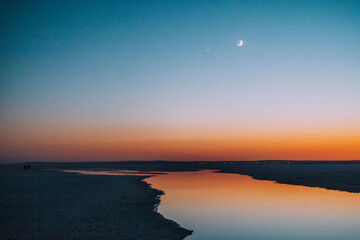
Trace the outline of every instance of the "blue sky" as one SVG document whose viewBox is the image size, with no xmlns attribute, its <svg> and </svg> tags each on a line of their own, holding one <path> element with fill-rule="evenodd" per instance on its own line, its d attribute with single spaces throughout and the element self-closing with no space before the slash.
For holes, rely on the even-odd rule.
<svg viewBox="0 0 360 240">
<path fill-rule="evenodd" d="M 207 126 L 211 129 L 226 126 L 244 129 L 283 129 L 300 128 L 308 131 L 324 127 L 341 131 L 345 127 L 358 131 L 360 119 L 360 1 L 1 1 L 0 68 L 0 99 L 1 123 L 9 136 L 23 128 L 36 126 L 40 129 L 49 125 L 74 126 L 134 126 L 145 127 L 166 126 L 171 129 L 196 128 Z M 239 48 L 236 44 L 241 38 L 245 44 Z M 9 142 L 6 135 L 1 141 Z"/>
</svg>

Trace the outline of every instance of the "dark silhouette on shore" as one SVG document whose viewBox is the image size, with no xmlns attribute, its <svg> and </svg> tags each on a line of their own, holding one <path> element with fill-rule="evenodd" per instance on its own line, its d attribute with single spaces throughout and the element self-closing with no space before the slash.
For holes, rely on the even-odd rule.
<svg viewBox="0 0 360 240">
<path fill-rule="evenodd" d="M 31 166 L 29 163 L 28 165 L 24 165 L 24 170 L 30 170 Z"/>
</svg>

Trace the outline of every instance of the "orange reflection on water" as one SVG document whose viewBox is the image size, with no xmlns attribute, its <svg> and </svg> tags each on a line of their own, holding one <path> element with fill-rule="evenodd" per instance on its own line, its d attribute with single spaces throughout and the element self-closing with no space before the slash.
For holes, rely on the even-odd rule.
<svg viewBox="0 0 360 240">
<path fill-rule="evenodd" d="M 274 183 L 270 181 L 259 181 L 243 175 L 233 174 L 216 173 L 209 171 L 199 172 L 180 172 L 152 177 L 146 180 L 154 187 L 164 191 L 166 195 L 161 197 L 161 203 L 159 210 L 165 217 L 175 220 L 185 227 L 196 231 L 189 239 L 237 239 L 241 238 L 248 239 L 356 239 L 360 234 L 358 227 L 360 220 L 360 194 L 351 193 L 314 188 Z"/>
<path fill-rule="evenodd" d="M 61 172 L 74 173 L 75 173 L 87 175 L 100 175 L 119 176 L 128 175 L 135 176 L 133 175 L 140 176 L 151 176 L 155 174 L 162 174 L 158 172 L 148 171 L 142 171 L 122 170 L 114 170 L 108 169 L 106 170 L 64 170 Z"/>
</svg>

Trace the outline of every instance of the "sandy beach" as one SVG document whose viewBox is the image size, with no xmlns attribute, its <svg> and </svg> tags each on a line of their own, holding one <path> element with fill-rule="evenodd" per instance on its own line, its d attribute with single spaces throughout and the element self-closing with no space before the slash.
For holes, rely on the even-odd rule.
<svg viewBox="0 0 360 240">
<path fill-rule="evenodd" d="M 327 189 L 358 193 L 360 192 L 360 165 L 358 162 L 353 164 L 273 164 L 260 164 L 248 165 L 244 164 L 240 165 L 229 165 L 214 167 L 214 169 L 220 169 L 220 172 L 242 174 L 250 176 L 258 180 L 270 180 L 279 183 L 307 186 L 310 187 L 318 187 Z"/>
<path fill-rule="evenodd" d="M 35 170 L 26 171 L 19 169 L 0 169 L 0 187 L 1 191 L 0 204 L 0 239 L 8 240 L 13 239 L 30 239 L 34 240 L 49 239 L 159 239 L 182 239 L 192 232 L 182 228 L 173 221 L 166 219 L 158 213 L 154 212 L 154 205 L 159 203 L 158 195 L 164 194 L 160 191 L 152 188 L 143 180 L 146 176 L 108 176 L 84 175 L 51 171 Z"/>
</svg>

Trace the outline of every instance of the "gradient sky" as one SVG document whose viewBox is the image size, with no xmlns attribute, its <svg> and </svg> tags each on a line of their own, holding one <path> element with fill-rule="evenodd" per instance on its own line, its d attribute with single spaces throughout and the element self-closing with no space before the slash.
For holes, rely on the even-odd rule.
<svg viewBox="0 0 360 240">
<path fill-rule="evenodd" d="M 63 161 L 128 160 L 244 160 L 267 159 L 313 159 L 317 160 L 360 159 L 360 1 L 354 1 L 170 1 L 0 1 L 0 16 L 0 162 L 31 160 Z M 236 45 L 241 38 L 244 42 L 242 47 Z"/>
</svg>

